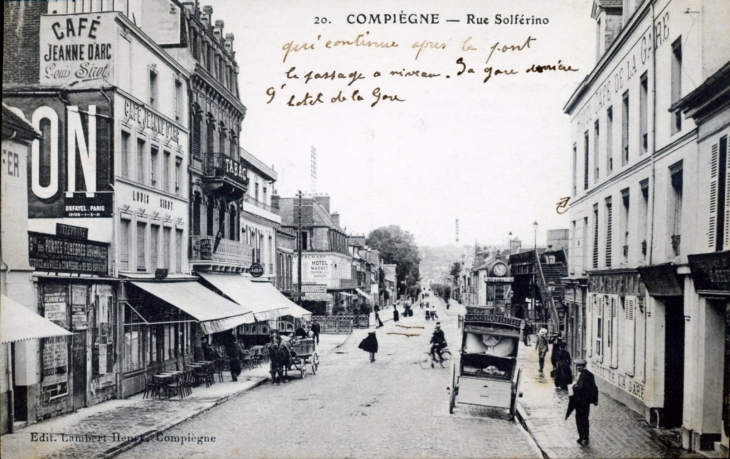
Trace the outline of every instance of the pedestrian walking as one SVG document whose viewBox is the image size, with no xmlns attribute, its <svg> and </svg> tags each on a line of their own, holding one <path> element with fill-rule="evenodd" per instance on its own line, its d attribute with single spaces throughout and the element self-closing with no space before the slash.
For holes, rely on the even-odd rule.
<svg viewBox="0 0 730 459">
<path fill-rule="evenodd" d="M 398 309 L 397 311 L 397 307 L 394 307 L 393 314 L 393 320 L 394 322 L 398 322 L 399 320 L 399 314 L 400 316 Z"/>
<path fill-rule="evenodd" d="M 576 425 L 579 436 L 577 442 L 582 445 L 588 444 L 590 431 L 589 424 L 590 404 L 598 405 L 598 389 L 596 385 L 594 376 L 586 367 L 586 361 L 578 358 L 575 362 L 579 375 L 577 383 L 571 387 L 572 393 L 569 400 L 568 408 L 565 419 L 568 419 L 574 409 L 576 413 Z"/>
<path fill-rule="evenodd" d="M 369 332 L 367 337 L 361 341 L 359 345 L 359 349 L 362 349 L 370 354 L 370 361 L 373 362 L 375 361 L 375 354 L 378 350 L 378 343 L 377 338 L 375 332 Z"/>
<path fill-rule="evenodd" d="M 555 335 L 549 338 L 549 344 L 552 344 L 551 357 L 552 370 L 551 371 L 551 377 L 555 378 L 555 376 L 557 369 L 558 356 L 560 351 L 560 343 L 564 341 L 562 339 L 559 335 Z"/>
<path fill-rule="evenodd" d="M 314 322 L 311 327 L 312 334 L 316 344 L 319 344 L 319 337 L 321 328 L 319 323 L 318 322 Z"/>
<path fill-rule="evenodd" d="M 240 350 L 235 336 L 233 336 L 226 345 L 225 350 L 227 356 L 229 360 L 229 367 L 231 375 L 232 381 L 236 381 L 242 370 L 241 365 L 240 354 Z"/>
<path fill-rule="evenodd" d="M 567 390 L 567 386 L 573 382 L 573 377 L 571 367 L 571 357 L 566 348 L 567 347 L 565 342 L 561 340 L 557 343 L 553 345 L 553 349 L 559 348 L 556 359 L 555 374 L 555 386 L 560 389 Z"/>
<path fill-rule="evenodd" d="M 544 363 L 546 354 L 549 350 L 547 334 L 547 330 L 543 327 L 538 333 L 536 348 L 538 352 L 539 358 L 539 369 L 540 373 L 543 373 Z"/>
</svg>

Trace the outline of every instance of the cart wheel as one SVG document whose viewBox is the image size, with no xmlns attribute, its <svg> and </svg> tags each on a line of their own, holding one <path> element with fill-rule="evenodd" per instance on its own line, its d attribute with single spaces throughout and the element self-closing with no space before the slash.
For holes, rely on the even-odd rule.
<svg viewBox="0 0 730 459">
<path fill-rule="evenodd" d="M 313 375 L 317 372 L 319 364 L 319 359 L 317 354 L 315 352 L 312 357 L 312 360 L 311 367 Z"/>
</svg>

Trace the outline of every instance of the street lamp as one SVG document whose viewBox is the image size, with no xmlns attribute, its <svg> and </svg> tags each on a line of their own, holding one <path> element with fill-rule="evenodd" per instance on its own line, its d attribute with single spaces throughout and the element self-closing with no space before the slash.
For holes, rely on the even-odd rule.
<svg viewBox="0 0 730 459">
<path fill-rule="evenodd" d="M 533 322 L 536 318 L 536 287 L 536 274 L 537 266 L 533 265 L 533 270 L 532 268 L 533 273 L 532 280 L 532 306 Z M 534 231 L 534 239 L 535 261 L 532 263 L 538 263 L 539 259 L 536 248 L 536 234 L 538 226 L 537 220 L 533 223 Z"/>
<path fill-rule="evenodd" d="M 536 220 L 533 224 L 534 230 L 534 247 L 536 250 L 536 234 L 538 226 L 538 222 Z"/>
</svg>

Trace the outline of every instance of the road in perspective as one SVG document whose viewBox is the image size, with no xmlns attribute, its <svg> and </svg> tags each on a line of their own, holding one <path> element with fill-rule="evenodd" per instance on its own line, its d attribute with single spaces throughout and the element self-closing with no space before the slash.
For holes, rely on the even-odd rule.
<svg viewBox="0 0 730 459">
<path fill-rule="evenodd" d="M 518 423 L 510 421 L 507 414 L 478 408 L 458 407 L 455 415 L 449 416 L 447 390 L 450 369 L 440 368 L 422 370 L 418 363 L 419 356 L 430 349 L 429 341 L 435 322 L 425 320 L 424 311 L 416 307 L 413 317 L 405 318 L 396 323 L 391 320 L 376 331 L 380 348 L 372 364 L 366 352 L 357 348 L 368 330 L 356 330 L 343 346 L 323 356 L 317 375 L 307 374 L 304 380 L 296 378 L 282 385 L 265 384 L 166 432 L 164 436 L 216 436 L 215 443 L 179 445 L 151 440 L 123 454 L 123 458 L 175 457 L 306 457 L 315 458 L 368 457 L 391 458 L 416 457 L 540 457 L 540 451 Z M 461 337 L 455 316 L 446 315 L 441 302 L 431 297 L 430 302 L 435 305 L 451 349 L 458 349 Z M 383 319 L 392 317 L 390 308 L 382 313 Z"/>
</svg>

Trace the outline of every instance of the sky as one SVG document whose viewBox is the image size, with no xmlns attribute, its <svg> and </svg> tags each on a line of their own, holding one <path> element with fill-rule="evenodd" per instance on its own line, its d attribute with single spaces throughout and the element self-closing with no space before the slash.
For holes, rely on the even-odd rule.
<svg viewBox="0 0 730 459">
<path fill-rule="evenodd" d="M 209 0 L 200 3 L 213 5 L 213 20 L 225 20 L 224 34 L 235 33 L 234 49 L 239 67 L 240 98 L 248 110 L 241 129 L 241 146 L 279 172 L 276 187 L 280 196 L 292 196 L 299 190 L 311 193 L 311 148 L 316 147 L 316 192 L 330 194 L 332 211 L 339 211 L 341 223 L 350 234 L 366 234 L 377 227 L 395 224 L 414 234 L 419 245 L 447 245 L 456 243 L 456 218 L 459 222 L 459 243 L 506 244 L 510 233 L 528 242 L 534 238 L 533 222 L 538 221 L 537 241 L 544 244 L 547 229 L 569 228 L 568 214 L 557 215 L 556 203 L 571 192 L 572 170 L 569 118 L 561 111 L 570 96 L 595 63 L 595 22 L 591 17 L 591 0 L 396 1 L 290 0 Z M 321 94 L 321 103 L 295 105 L 309 94 L 311 103 Z M 519 19 L 540 18 L 544 24 L 519 24 Z M 555 66 L 556 70 L 526 72 L 533 66 Z"/>
</svg>

